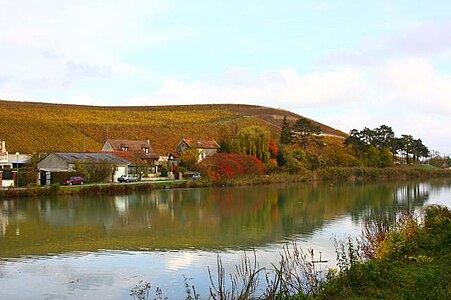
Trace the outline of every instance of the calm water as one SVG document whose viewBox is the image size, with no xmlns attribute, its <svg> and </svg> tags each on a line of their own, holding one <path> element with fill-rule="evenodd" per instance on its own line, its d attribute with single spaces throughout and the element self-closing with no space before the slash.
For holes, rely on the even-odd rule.
<svg viewBox="0 0 451 300">
<path fill-rule="evenodd" d="M 184 297 L 184 275 L 204 298 L 208 295 L 209 278 L 207 268 L 215 270 L 217 253 L 221 255 L 226 271 L 232 272 L 235 264 L 239 263 L 244 250 L 254 249 L 260 266 L 267 266 L 278 261 L 280 251 L 287 242 L 296 241 L 302 248 L 311 248 L 322 252 L 322 258 L 333 264 L 335 257 L 332 239 L 359 234 L 361 221 L 364 217 L 382 213 L 394 215 L 400 209 L 417 209 L 429 204 L 435 203 L 451 206 L 451 180 L 442 180 L 393 184 L 355 184 L 325 185 L 303 184 L 204 189 L 166 190 L 123 196 L 95 197 L 70 197 L 8 200 L 0 202 L 0 299 L 130 299 L 129 290 L 141 279 L 151 282 L 152 287 L 159 286 L 170 300 Z"/>
</svg>

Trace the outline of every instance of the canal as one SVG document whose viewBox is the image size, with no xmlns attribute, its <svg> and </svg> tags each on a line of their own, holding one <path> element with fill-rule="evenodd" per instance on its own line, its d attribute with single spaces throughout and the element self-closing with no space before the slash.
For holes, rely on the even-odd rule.
<svg viewBox="0 0 451 300">
<path fill-rule="evenodd" d="M 158 286 L 169 299 L 182 299 L 185 294 L 185 281 L 196 287 L 196 291 L 205 299 L 208 295 L 209 282 L 208 267 L 215 272 L 217 255 L 220 255 L 227 272 L 232 272 L 245 252 L 254 252 L 260 266 L 269 266 L 277 262 L 282 248 L 293 241 L 304 249 L 311 248 L 332 266 L 335 260 L 334 239 L 344 239 L 347 235 L 359 236 L 362 219 L 382 214 L 393 216 L 400 210 L 419 210 L 430 203 L 451 206 L 451 179 L 440 179 L 422 182 L 321 184 L 317 183 L 285 184 L 243 187 L 161 190 L 128 195 L 87 197 L 71 196 L 52 198 L 1 200 L 0 205 L 0 299 L 132 299 L 129 290 L 141 280 L 149 281 L 153 292 Z"/>
</svg>

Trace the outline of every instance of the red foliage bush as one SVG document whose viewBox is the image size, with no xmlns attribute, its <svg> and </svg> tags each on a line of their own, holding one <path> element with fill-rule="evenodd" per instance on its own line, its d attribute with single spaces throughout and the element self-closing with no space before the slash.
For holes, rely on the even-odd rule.
<svg viewBox="0 0 451 300">
<path fill-rule="evenodd" d="M 209 156 L 196 165 L 197 168 L 202 174 L 210 179 L 213 183 L 218 183 L 224 180 L 231 179 L 242 176 L 257 175 L 264 175 L 266 171 L 265 165 L 258 159 L 254 156 L 249 155 L 237 154 L 216 153 L 215 155 Z"/>
<path fill-rule="evenodd" d="M 279 150 L 277 145 L 275 141 L 274 140 L 270 140 L 269 145 L 268 145 L 271 156 L 271 158 L 277 158 L 278 154 L 279 154 Z"/>
</svg>

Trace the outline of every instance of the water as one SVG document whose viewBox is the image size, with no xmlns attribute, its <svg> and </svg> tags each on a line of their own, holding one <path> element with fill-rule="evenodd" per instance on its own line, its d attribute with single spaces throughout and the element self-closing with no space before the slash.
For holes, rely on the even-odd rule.
<svg viewBox="0 0 451 300">
<path fill-rule="evenodd" d="M 226 271 L 232 272 L 245 251 L 255 251 L 260 266 L 269 266 L 277 261 L 283 246 L 293 241 L 303 248 L 314 248 L 330 264 L 334 263 L 335 255 L 332 238 L 342 239 L 347 235 L 359 235 L 362 218 L 380 213 L 393 215 L 402 208 L 418 210 L 426 205 L 434 203 L 451 206 L 451 180 L 442 179 L 425 182 L 363 184 L 300 184 L 223 188 L 165 190 L 121 196 L 87 197 L 69 197 L 5 200 L 0 203 L 0 299 L 132 299 L 128 292 L 141 280 L 151 281 L 152 291 L 158 286 L 169 299 L 179 299 L 185 297 L 184 276 L 205 299 L 208 295 L 209 280 L 208 267 L 215 273 L 217 254 L 221 256 Z"/>
</svg>

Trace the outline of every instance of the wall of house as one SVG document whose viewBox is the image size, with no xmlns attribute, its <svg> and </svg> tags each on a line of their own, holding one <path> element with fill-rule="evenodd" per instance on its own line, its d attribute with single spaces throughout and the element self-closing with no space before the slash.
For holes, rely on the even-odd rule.
<svg viewBox="0 0 451 300">
<path fill-rule="evenodd" d="M 125 166 L 118 166 L 116 171 L 113 176 L 114 180 L 114 182 L 117 182 L 118 177 L 123 176 L 121 175 L 126 175 L 127 173 L 127 167 Z"/>
<path fill-rule="evenodd" d="M 7 167 L 11 167 L 11 164 L 7 161 L 9 160 L 8 153 L 6 150 L 6 145 L 5 141 L 0 140 L 0 169 L 3 168 Z"/>
<path fill-rule="evenodd" d="M 105 143 L 102 148 L 101 151 L 114 151 L 113 147 L 109 144 L 111 143 L 106 142 Z"/>
<path fill-rule="evenodd" d="M 179 144 L 176 149 L 179 154 L 180 152 L 180 154 L 184 152 L 185 150 L 189 148 L 189 146 L 185 143 L 187 142 L 183 141 L 180 143 Z"/>
<path fill-rule="evenodd" d="M 218 150 L 216 149 L 201 149 L 199 156 L 199 161 L 205 158 L 206 157 L 214 154 L 217 153 Z"/>
</svg>

